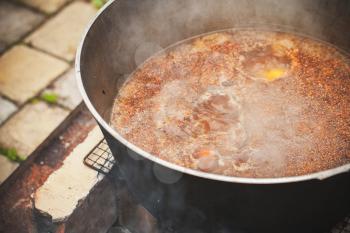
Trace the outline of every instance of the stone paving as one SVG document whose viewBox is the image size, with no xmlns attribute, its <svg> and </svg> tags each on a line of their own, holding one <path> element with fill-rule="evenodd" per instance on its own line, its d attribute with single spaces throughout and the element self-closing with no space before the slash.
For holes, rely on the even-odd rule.
<svg viewBox="0 0 350 233">
<path fill-rule="evenodd" d="M 69 0 L 0 0 L 0 153 L 5 154 L 10 149 L 23 159 L 29 156 L 50 134 L 82 100 L 76 86 L 73 68 L 75 53 L 83 31 L 91 18 L 95 15 L 97 11 L 89 1 Z M 19 164 L 0 154 L 0 184 L 14 171 Z"/>
<path fill-rule="evenodd" d="M 18 41 L 19 40 L 44 20 L 44 15 L 41 14 L 22 7 L 18 7 L 12 3 L 4 1 L 0 1 L 0 53 L 5 51 L 6 47 Z"/>
<path fill-rule="evenodd" d="M 44 53 L 23 45 L 18 45 L 4 53 L 0 60 L 0 92 L 10 99 L 20 104 L 37 95 L 40 90 L 44 88 L 54 80 L 58 76 L 64 72 L 68 68 L 68 64 Z"/>
<path fill-rule="evenodd" d="M 78 90 L 77 85 L 75 78 L 75 73 L 73 68 L 72 68 L 64 74 L 56 81 L 52 84 L 47 87 L 43 93 L 48 93 L 48 94 L 52 93 L 59 96 L 60 97 L 57 101 L 58 103 L 72 111 L 81 101 L 81 96 Z"/>
<path fill-rule="evenodd" d="M 1 97 L 0 98 L 0 110 L 1 108 L 0 115 L 0 124 L 2 124 L 10 115 L 16 111 L 17 111 L 17 106 L 10 101 L 5 99 Z"/>
<path fill-rule="evenodd" d="M 26 105 L 10 119 L 0 128 L 0 144 L 6 148 L 16 148 L 17 152 L 24 157 L 26 157 L 32 153 L 36 147 L 38 147 L 41 143 L 64 119 L 68 115 L 67 111 L 57 106 L 50 106 L 44 102 L 39 101 L 35 103 L 30 103 Z"/>
<path fill-rule="evenodd" d="M 69 61 L 73 60 L 75 56 L 76 46 L 79 42 L 82 36 L 83 31 L 85 27 L 91 16 L 95 14 L 95 10 L 92 5 L 81 2 L 74 2 L 68 6 L 37 30 L 32 33 L 25 41 L 35 47 L 43 50 L 65 59 Z"/>
<path fill-rule="evenodd" d="M 53 13 L 63 6 L 66 3 L 70 1 L 68 0 L 18 0 L 21 2 L 27 4 L 27 5 L 40 10 L 41 11 L 46 13 L 49 14 Z"/>
</svg>

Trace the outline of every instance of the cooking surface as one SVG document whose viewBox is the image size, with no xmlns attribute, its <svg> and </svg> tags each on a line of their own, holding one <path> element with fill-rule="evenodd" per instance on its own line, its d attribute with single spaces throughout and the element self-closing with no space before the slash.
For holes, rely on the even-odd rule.
<svg viewBox="0 0 350 233">
<path fill-rule="evenodd" d="M 349 131 L 350 83 L 349 79 L 350 69 L 348 58 L 335 48 L 310 38 L 279 32 L 244 30 L 231 30 L 218 32 L 191 39 L 178 44 L 149 59 L 133 73 L 119 92 L 114 107 L 111 124 L 126 138 L 143 149 L 161 158 L 176 164 L 204 171 L 232 176 L 253 177 L 276 177 L 301 175 L 336 167 L 349 162 Z"/>
</svg>

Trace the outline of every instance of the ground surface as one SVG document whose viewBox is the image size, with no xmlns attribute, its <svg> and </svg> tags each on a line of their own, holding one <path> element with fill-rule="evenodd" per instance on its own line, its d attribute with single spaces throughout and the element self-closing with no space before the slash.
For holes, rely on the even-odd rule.
<svg viewBox="0 0 350 233">
<path fill-rule="evenodd" d="M 82 100 L 76 86 L 73 67 L 75 53 L 84 29 L 97 10 L 89 1 L 57 0 L 0 0 L 0 150 L 3 154 L 10 149 L 15 150 L 24 160 L 38 147 Z M 0 185 L 20 164 L 0 155 Z"/>
</svg>

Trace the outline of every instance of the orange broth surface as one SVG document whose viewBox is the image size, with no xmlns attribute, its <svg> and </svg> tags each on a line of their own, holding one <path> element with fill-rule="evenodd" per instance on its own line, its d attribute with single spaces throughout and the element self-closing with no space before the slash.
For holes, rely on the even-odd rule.
<svg viewBox="0 0 350 233">
<path fill-rule="evenodd" d="M 220 31 L 194 37 L 171 46 L 150 58 L 135 70 L 119 90 L 112 111 L 111 124 L 123 137 L 144 150 L 162 159 L 178 165 L 207 172 L 230 176 L 264 178 L 302 175 L 337 167 L 350 162 L 350 62 L 346 54 L 330 45 L 311 38 L 284 32 L 262 31 L 244 29 Z"/>
</svg>

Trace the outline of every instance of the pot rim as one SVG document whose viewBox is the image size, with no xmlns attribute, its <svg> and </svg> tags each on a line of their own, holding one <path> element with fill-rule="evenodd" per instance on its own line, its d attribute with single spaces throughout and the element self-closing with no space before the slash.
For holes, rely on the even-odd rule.
<svg viewBox="0 0 350 233">
<path fill-rule="evenodd" d="M 272 178 L 249 178 L 230 176 L 219 175 L 219 174 L 208 173 L 180 166 L 161 159 L 147 152 L 133 144 L 124 138 L 105 121 L 97 111 L 91 102 L 85 90 L 80 70 L 80 63 L 83 46 L 87 35 L 97 18 L 112 4 L 117 0 L 110 0 L 101 8 L 87 26 L 84 32 L 76 53 L 75 68 L 75 74 L 78 88 L 87 107 L 99 124 L 110 134 L 117 140 L 128 148 L 135 152 L 139 155 L 156 163 L 173 170 L 183 173 L 203 178 L 219 181 L 249 184 L 274 184 L 298 182 L 316 179 L 321 180 L 343 173 L 350 171 L 350 164 L 346 164 L 338 167 L 322 171 L 299 176 Z"/>
</svg>

